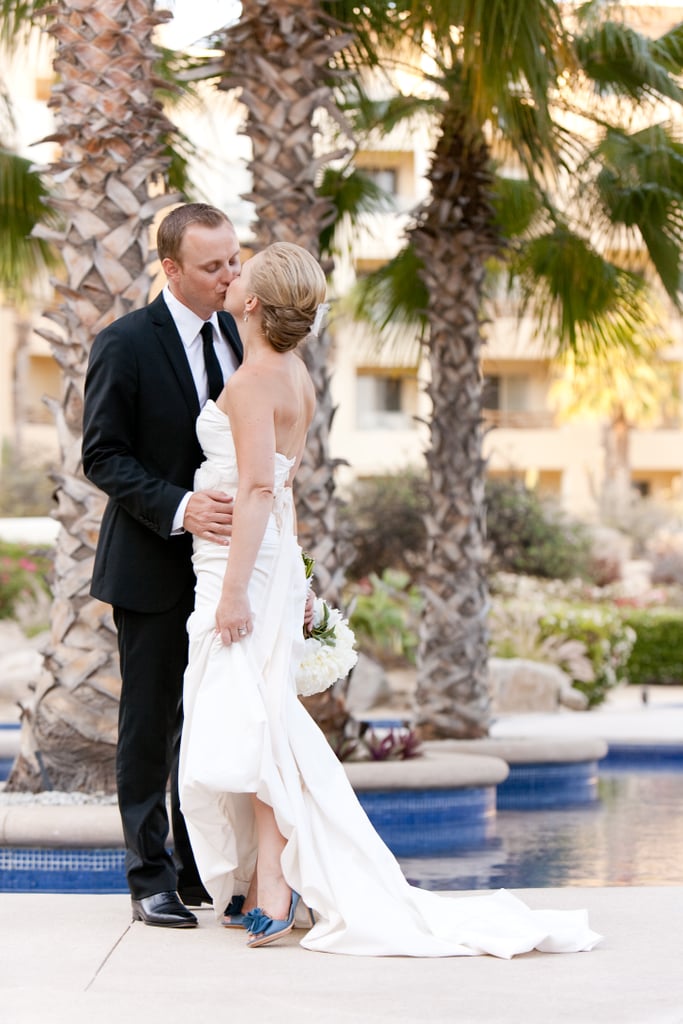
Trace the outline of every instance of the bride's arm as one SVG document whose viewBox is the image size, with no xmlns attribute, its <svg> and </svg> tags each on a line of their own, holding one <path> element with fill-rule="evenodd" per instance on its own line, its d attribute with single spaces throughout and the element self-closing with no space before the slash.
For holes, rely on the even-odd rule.
<svg viewBox="0 0 683 1024">
<path fill-rule="evenodd" d="M 244 638 L 238 631 L 244 628 L 251 632 L 253 625 L 247 589 L 273 505 L 275 460 L 275 437 L 273 393 L 266 377 L 244 365 L 229 381 L 220 403 L 229 416 L 237 458 L 239 482 L 234 504 L 231 542 L 221 596 L 216 613 L 216 627 L 224 643 L 229 644 Z"/>
</svg>

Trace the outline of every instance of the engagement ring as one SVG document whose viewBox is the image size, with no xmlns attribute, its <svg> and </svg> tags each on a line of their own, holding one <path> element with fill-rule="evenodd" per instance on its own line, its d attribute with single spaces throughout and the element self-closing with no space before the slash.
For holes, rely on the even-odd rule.
<svg viewBox="0 0 683 1024">
<path fill-rule="evenodd" d="M 244 627 L 239 627 L 237 631 L 239 636 L 243 636 L 247 634 L 247 629 Z"/>
</svg>

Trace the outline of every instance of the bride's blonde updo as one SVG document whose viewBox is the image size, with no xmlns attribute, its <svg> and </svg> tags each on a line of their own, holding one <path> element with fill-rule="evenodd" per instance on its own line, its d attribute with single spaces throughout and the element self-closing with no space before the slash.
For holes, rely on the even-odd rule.
<svg viewBox="0 0 683 1024">
<path fill-rule="evenodd" d="M 296 244 L 285 242 L 277 242 L 270 245 L 257 254 L 250 263 L 249 291 L 260 300 L 262 315 L 262 327 L 265 338 L 277 352 L 286 352 L 292 350 L 309 334 L 313 325 L 318 307 L 325 300 L 326 288 L 325 275 L 316 260 L 304 249 Z"/>
</svg>

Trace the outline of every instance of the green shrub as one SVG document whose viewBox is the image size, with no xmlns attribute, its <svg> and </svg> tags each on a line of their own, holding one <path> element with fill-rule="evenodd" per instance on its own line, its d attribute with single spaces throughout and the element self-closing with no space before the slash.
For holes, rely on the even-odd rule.
<svg viewBox="0 0 683 1024">
<path fill-rule="evenodd" d="M 6 442 L 2 449 L 2 456 L 0 468 L 1 485 L 0 490 L 0 516 L 14 517 L 27 516 L 47 516 L 55 506 L 53 494 L 56 486 L 49 476 L 51 468 L 48 464 L 39 464 L 20 458 Z"/>
<path fill-rule="evenodd" d="M 683 684 L 683 609 L 664 607 L 643 609 L 631 609 L 622 612 L 623 621 L 635 631 L 636 639 L 626 666 L 626 673 L 631 684 L 637 685 L 660 684 Z"/>
<path fill-rule="evenodd" d="M 412 571 L 423 559 L 426 538 L 425 517 L 428 506 L 428 492 L 425 476 L 416 472 L 407 471 L 397 474 L 361 479 L 354 484 L 347 501 L 340 510 L 340 530 L 354 548 L 354 556 L 346 567 L 349 580 L 358 580 L 371 574 L 381 576 L 385 569 Z"/>
<path fill-rule="evenodd" d="M 572 640 L 580 641 L 583 646 L 582 654 L 592 665 L 593 679 L 572 678 L 573 686 L 587 696 L 589 708 L 599 705 L 606 698 L 608 691 L 626 678 L 626 667 L 636 639 L 635 631 L 623 620 L 617 611 L 606 606 L 565 606 L 554 609 L 541 617 L 539 624 L 543 638 L 560 637 L 565 641 Z M 560 660 L 558 664 L 571 674 L 571 669 Z"/>
<path fill-rule="evenodd" d="M 14 618 L 21 602 L 29 602 L 37 597 L 40 591 L 49 592 L 47 579 L 52 563 L 51 555 L 44 551 L 37 551 L 28 547 L 16 544 L 10 544 L 0 541 L 0 619 Z"/>
<path fill-rule="evenodd" d="M 386 570 L 381 578 L 372 573 L 366 583 L 351 585 L 348 589 L 349 623 L 355 634 L 361 650 L 382 663 L 413 663 L 418 642 L 417 631 L 422 602 L 418 588 L 410 585 L 408 573 Z"/>
<path fill-rule="evenodd" d="M 582 524 L 571 521 L 552 505 L 514 481 L 488 480 L 486 486 L 487 539 L 490 550 L 490 568 L 492 572 L 503 571 L 522 573 L 546 578 L 569 579 L 575 577 L 590 578 L 591 538 Z M 386 568 L 402 570 L 413 574 L 424 559 L 426 540 L 425 518 L 429 508 L 428 482 L 424 475 L 411 470 L 400 473 L 356 481 L 340 513 L 340 529 L 344 538 L 352 544 L 355 553 L 347 568 L 348 579 L 357 581 L 373 573 L 380 577 Z"/>
<path fill-rule="evenodd" d="M 487 539 L 490 549 L 490 568 L 492 572 L 505 571 L 547 578 L 568 579 L 575 577 L 587 578 L 589 574 L 591 543 L 588 533 L 580 523 L 572 522 L 550 503 L 545 502 L 518 482 L 512 481 L 489 479 L 486 484 Z"/>
</svg>

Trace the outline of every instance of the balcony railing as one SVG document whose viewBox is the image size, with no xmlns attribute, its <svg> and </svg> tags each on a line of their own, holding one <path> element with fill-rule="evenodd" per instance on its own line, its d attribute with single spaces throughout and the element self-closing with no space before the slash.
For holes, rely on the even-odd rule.
<svg viewBox="0 0 683 1024">
<path fill-rule="evenodd" d="M 483 414 L 484 422 L 489 426 L 512 429 L 542 429 L 553 428 L 555 424 L 553 413 L 547 410 L 530 411 L 517 411 L 484 409 Z"/>
</svg>

